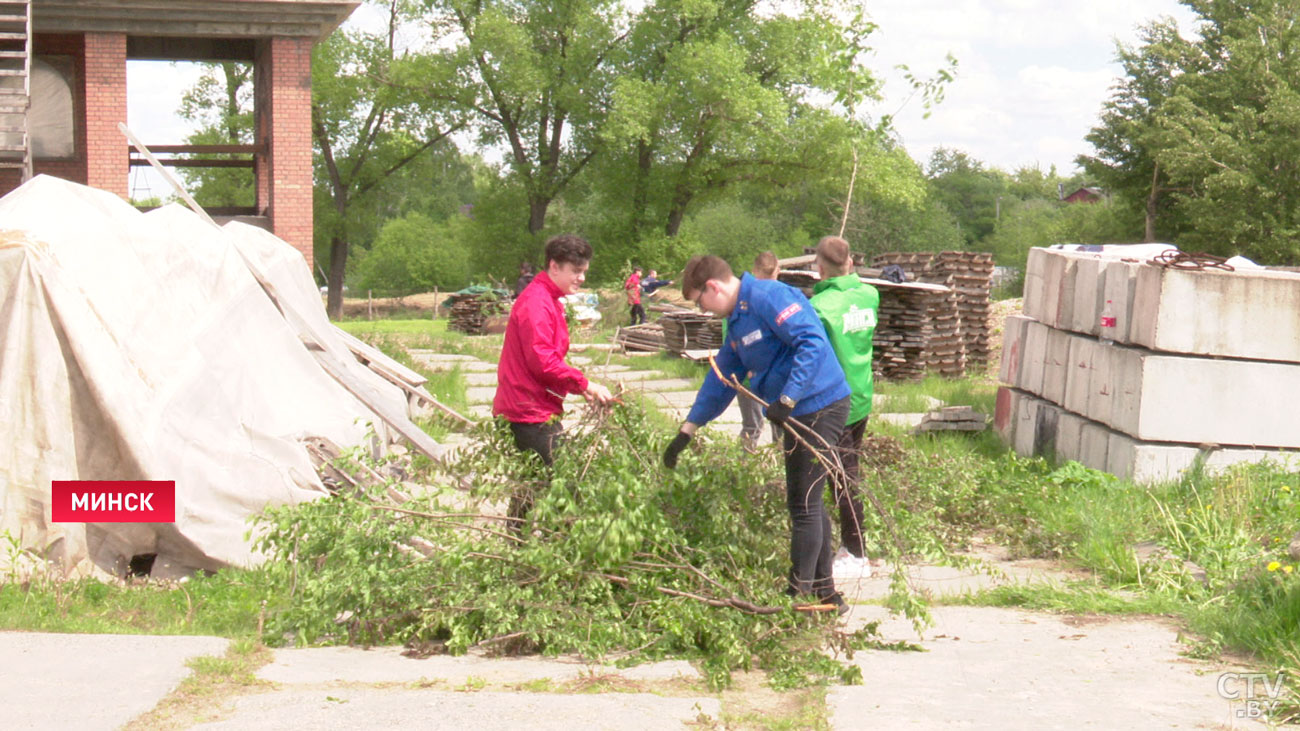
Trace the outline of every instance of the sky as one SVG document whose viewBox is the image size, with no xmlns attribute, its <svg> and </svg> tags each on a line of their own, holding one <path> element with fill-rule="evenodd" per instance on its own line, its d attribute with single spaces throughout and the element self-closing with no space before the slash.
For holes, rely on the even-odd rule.
<svg viewBox="0 0 1300 731">
<path fill-rule="evenodd" d="M 1046 172 L 1053 164 L 1062 175 L 1074 172 L 1074 157 L 1092 151 L 1084 137 L 1098 120 L 1100 110 L 1122 70 L 1115 61 L 1115 40 L 1135 44 L 1138 25 L 1163 16 L 1174 17 L 1184 35 L 1190 35 L 1194 15 L 1175 0 L 1089 0 L 1077 3 L 1042 0 L 882 0 L 864 5 L 879 30 L 872 36 L 876 54 L 869 66 L 885 76 L 885 102 L 875 107 L 876 114 L 895 114 L 895 129 L 910 155 L 924 166 L 937 146 L 961 150 L 990 166 L 1008 171 L 1036 165 Z M 957 79 L 947 87 L 944 101 L 924 120 L 919 96 L 907 101 L 907 86 L 894 66 L 905 63 L 918 76 L 932 76 L 949 52 L 958 60 Z"/>
<path fill-rule="evenodd" d="M 1098 119 L 1099 112 L 1121 70 L 1115 60 L 1115 41 L 1135 42 L 1137 25 L 1164 16 L 1173 16 L 1187 35 L 1193 15 L 1176 0 L 1090 0 L 1078 3 L 1041 0 L 868 0 L 863 5 L 879 29 L 871 38 L 875 53 L 866 63 L 884 79 L 884 101 L 867 111 L 873 115 L 894 114 L 897 135 L 914 159 L 924 166 L 937 146 L 959 149 L 988 166 L 1012 171 L 1023 166 L 1054 167 L 1063 175 L 1075 171 L 1074 158 L 1091 150 L 1083 138 Z M 128 63 L 128 123 L 147 144 L 177 144 L 192 130 L 173 112 L 184 90 L 193 84 L 199 73 L 194 65 L 157 62 Z M 958 60 L 957 79 L 946 87 L 945 100 L 925 119 L 919 97 L 908 98 L 909 90 L 895 66 L 905 64 L 919 77 L 933 75 L 950 52 Z M 133 198 L 169 193 L 162 180 L 140 169 L 132 178 Z M 375 13 L 363 5 L 348 23 L 374 22 Z"/>
</svg>

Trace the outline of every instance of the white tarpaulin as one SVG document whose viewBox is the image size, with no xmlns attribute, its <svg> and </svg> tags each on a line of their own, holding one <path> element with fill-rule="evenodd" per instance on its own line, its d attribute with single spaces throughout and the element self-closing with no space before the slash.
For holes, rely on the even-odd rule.
<svg viewBox="0 0 1300 731">
<path fill-rule="evenodd" d="M 218 229 L 176 205 L 144 215 L 113 194 L 41 175 L 0 200 L 0 509 L 0 529 L 71 573 L 91 574 L 95 567 L 120 576 L 133 555 L 151 553 L 170 566 L 210 569 L 256 562 L 246 538 L 249 516 L 268 506 L 314 499 L 324 492 L 301 440 L 322 436 L 343 447 L 364 444 L 372 427 L 385 434 L 371 410 L 327 373 L 317 359 L 327 357 L 372 401 L 404 412 L 405 394 L 353 359 L 326 319 L 304 260 L 290 246 L 261 230 L 237 224 Z M 51 480 L 89 480 L 175 480 L 177 506 L 175 524 L 51 523 Z M 304 338 L 325 352 L 308 352 Z"/>
</svg>

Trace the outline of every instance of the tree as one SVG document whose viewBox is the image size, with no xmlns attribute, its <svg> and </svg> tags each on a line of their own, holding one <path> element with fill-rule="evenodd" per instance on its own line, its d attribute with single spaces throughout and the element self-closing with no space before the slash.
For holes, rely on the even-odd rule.
<svg viewBox="0 0 1300 731">
<path fill-rule="evenodd" d="M 875 28 L 860 15 L 844 22 L 822 3 L 801 2 L 772 13 L 747 0 L 659 0 L 639 13 L 619 60 L 623 73 L 615 84 L 609 122 L 603 131 L 611 149 L 627 151 L 612 158 L 607 174 L 627 191 L 628 233 L 635 241 L 646 234 L 653 220 L 659 220 L 667 236 L 676 235 L 692 203 L 703 202 L 740 182 L 760 180 L 779 186 L 833 166 L 836 155 L 844 155 L 855 127 L 845 114 L 824 106 L 827 96 L 841 105 L 876 92 L 877 83 L 859 62 L 867 35 Z"/>
<path fill-rule="evenodd" d="M 332 318 L 342 315 L 342 289 L 351 242 L 350 213 L 358 201 L 383 189 L 393 176 L 463 126 L 446 107 L 419 96 L 405 93 L 382 82 L 396 60 L 395 35 L 402 18 L 400 5 L 394 0 L 388 7 L 387 33 L 379 34 L 356 31 L 337 31 L 318 46 L 313 56 L 313 136 L 317 149 L 316 176 L 323 184 L 330 206 L 325 216 L 318 212 L 316 227 L 317 240 L 329 241 L 329 261 L 327 310 Z"/>
<path fill-rule="evenodd" d="M 1188 225 L 1179 240 L 1186 247 L 1224 254 L 1242 253 L 1266 263 L 1294 263 L 1300 250 L 1296 242 L 1300 232 L 1300 53 L 1300 32 L 1294 3 L 1269 0 L 1259 2 L 1184 0 L 1200 17 L 1200 39 L 1190 43 L 1174 91 L 1161 107 L 1160 126 L 1163 135 L 1155 158 L 1183 188 L 1173 196 Z"/>
<path fill-rule="evenodd" d="M 207 68 L 196 84 L 184 93 L 177 114 L 183 119 L 199 125 L 199 129 L 185 138 L 186 144 L 197 145 L 224 144 L 251 144 L 253 140 L 252 87 L 252 65 L 234 62 L 206 63 Z M 199 204 L 208 207 L 238 206 L 251 207 L 257 203 L 252 172 L 246 169 L 183 167 L 178 171 L 187 189 Z M 206 154 L 195 157 L 215 158 L 227 156 Z"/>
<path fill-rule="evenodd" d="M 993 231 L 998 217 L 999 198 L 1006 190 L 1005 173 L 995 169 L 986 169 L 982 163 L 961 151 L 940 147 L 933 152 L 928 167 L 928 174 L 937 200 L 947 207 L 957 221 L 967 247 L 973 247 Z"/>
<path fill-rule="evenodd" d="M 1095 149 L 1095 155 L 1081 155 L 1076 160 L 1089 176 L 1125 201 L 1141 202 L 1145 220 L 1143 241 L 1157 241 L 1157 219 L 1170 208 L 1168 194 L 1178 189 L 1170 180 L 1170 172 L 1157 160 L 1157 151 L 1162 144 L 1163 135 L 1159 121 L 1163 107 L 1173 92 L 1176 80 L 1182 76 L 1187 65 L 1187 44 L 1181 37 L 1173 20 L 1151 22 L 1139 30 L 1140 45 L 1136 47 L 1119 44 L 1116 57 L 1124 69 L 1125 77 L 1115 85 L 1110 98 L 1103 106 L 1100 122 L 1085 138 Z"/>
<path fill-rule="evenodd" d="M 395 84 L 452 108 L 474 121 L 482 145 L 506 145 L 509 168 L 526 192 L 528 204 L 527 231 L 537 235 L 545 225 L 548 207 L 597 153 L 600 143 L 596 130 L 605 113 L 608 86 L 611 79 L 610 55 L 623 40 L 628 17 L 618 0 L 569 0 L 562 2 L 479 0 L 424 0 L 432 17 L 430 46 L 441 50 L 408 56 L 390 75 Z"/>
</svg>

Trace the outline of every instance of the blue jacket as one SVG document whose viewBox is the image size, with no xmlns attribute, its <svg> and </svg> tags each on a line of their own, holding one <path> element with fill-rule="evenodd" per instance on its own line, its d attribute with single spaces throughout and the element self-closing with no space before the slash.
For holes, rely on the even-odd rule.
<svg viewBox="0 0 1300 731">
<path fill-rule="evenodd" d="M 778 281 L 757 279 L 746 273 L 741 276 L 737 305 L 727 319 L 727 335 L 717 357 L 718 368 L 727 376 L 735 375 L 742 381 L 750 373 L 750 390 L 767 402 L 772 404 L 784 394 L 797 402 L 792 414 L 798 416 L 813 412 L 851 395 L 845 376 L 817 315 L 809 301 L 800 291 Z M 710 369 L 686 420 L 701 426 L 720 415 L 737 393 L 725 384 Z"/>
</svg>

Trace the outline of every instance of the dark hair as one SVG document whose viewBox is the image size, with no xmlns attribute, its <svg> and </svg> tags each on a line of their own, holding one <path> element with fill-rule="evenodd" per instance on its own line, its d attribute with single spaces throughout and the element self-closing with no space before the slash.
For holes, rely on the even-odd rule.
<svg viewBox="0 0 1300 731">
<path fill-rule="evenodd" d="M 772 278 L 778 267 L 779 263 L 775 255 L 770 251 L 764 251 L 755 258 L 753 266 L 753 273 L 756 277 L 767 278 Z"/>
<path fill-rule="evenodd" d="M 548 239 L 545 245 L 545 259 L 547 268 L 552 261 L 574 265 L 584 265 L 590 261 L 593 255 L 593 250 L 590 244 L 583 238 L 575 234 L 559 234 Z"/>
<path fill-rule="evenodd" d="M 821 238 L 816 248 L 816 255 L 823 263 L 827 269 L 840 275 L 847 274 L 852 266 L 852 259 L 848 242 L 843 238 L 836 236 L 828 236 Z"/>
<path fill-rule="evenodd" d="M 696 292 L 704 289 L 706 282 L 711 279 L 724 280 L 732 278 L 734 274 L 729 264 L 719 257 L 711 255 L 698 255 L 691 258 L 687 264 L 682 276 L 682 294 L 689 299 L 693 299 Z"/>
</svg>

